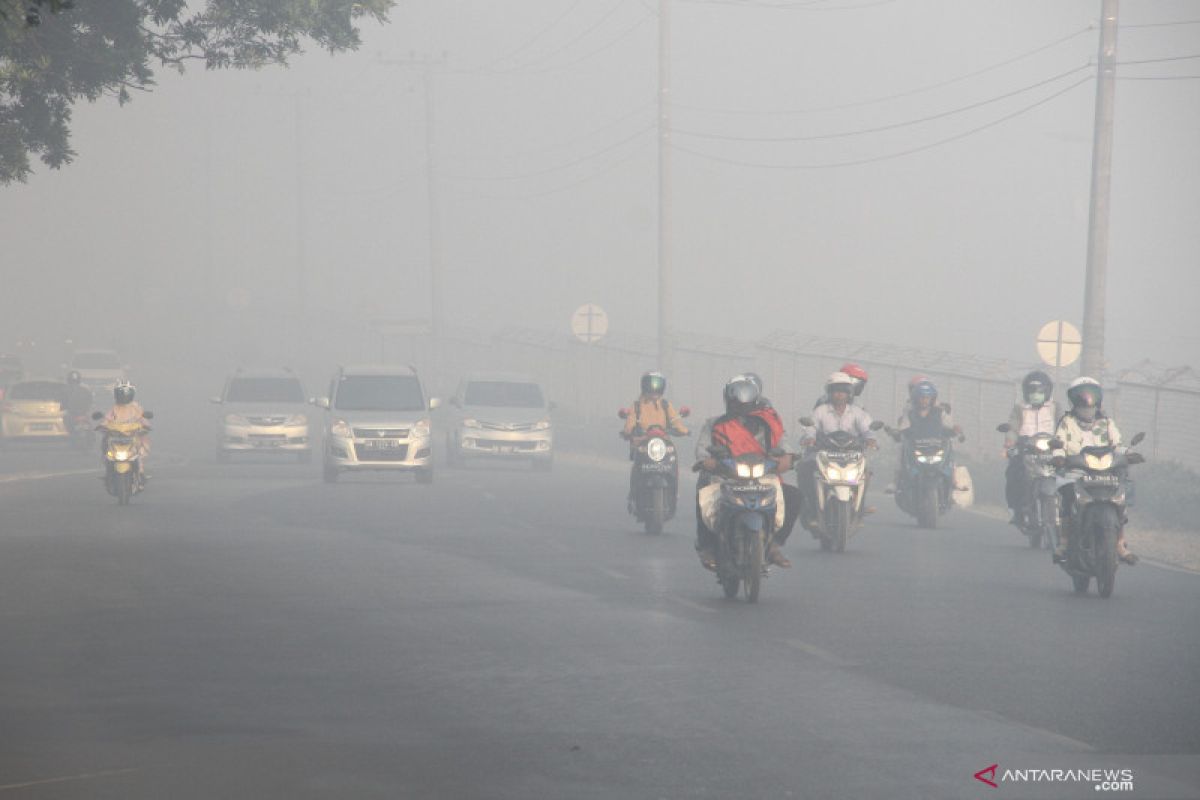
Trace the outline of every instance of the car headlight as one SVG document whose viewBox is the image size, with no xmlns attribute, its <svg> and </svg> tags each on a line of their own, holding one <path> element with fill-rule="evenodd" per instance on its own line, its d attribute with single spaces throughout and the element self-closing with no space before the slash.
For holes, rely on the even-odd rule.
<svg viewBox="0 0 1200 800">
<path fill-rule="evenodd" d="M 1112 452 L 1099 456 L 1088 454 L 1084 455 L 1085 466 L 1089 469 L 1095 471 L 1105 471 L 1111 469 L 1114 460 Z"/>
<path fill-rule="evenodd" d="M 292 426 L 307 425 L 308 420 L 306 415 L 301 413 L 290 415 L 285 422 L 285 425 Z"/>
<path fill-rule="evenodd" d="M 244 426 L 248 426 L 250 424 L 247 418 L 238 414 L 227 414 L 224 419 L 226 425 Z"/>
<path fill-rule="evenodd" d="M 542 419 L 535 423 L 533 427 L 534 430 L 548 430 L 551 426 L 551 421 L 548 419 Z"/>
<path fill-rule="evenodd" d="M 655 462 L 660 462 L 667 456 L 667 445 L 663 439 L 655 437 L 650 439 L 647 443 L 646 450 L 648 457 Z"/>
<path fill-rule="evenodd" d="M 464 418 L 462 421 L 462 425 L 467 428 L 479 428 L 480 426 L 479 421 L 473 418 Z"/>
<path fill-rule="evenodd" d="M 330 431 L 332 435 L 345 438 L 353 438 L 353 431 L 346 421 L 342 420 L 335 420 L 331 426 Z"/>
<path fill-rule="evenodd" d="M 429 419 L 422 419 L 415 424 L 412 429 L 411 434 L 413 437 L 420 438 L 428 437 L 430 434 L 431 428 Z"/>
</svg>

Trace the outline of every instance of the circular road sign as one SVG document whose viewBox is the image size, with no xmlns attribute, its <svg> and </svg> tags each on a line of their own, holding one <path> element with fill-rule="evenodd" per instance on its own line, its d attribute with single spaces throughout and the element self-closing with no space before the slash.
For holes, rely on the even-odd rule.
<svg viewBox="0 0 1200 800">
<path fill-rule="evenodd" d="M 1080 356 L 1082 348 L 1082 340 L 1079 330 L 1070 323 L 1061 320 L 1050 322 L 1043 326 L 1038 334 L 1036 346 L 1039 355 L 1046 365 L 1056 367 L 1065 367 L 1075 362 Z"/>
<path fill-rule="evenodd" d="M 601 340 L 606 334 L 608 330 L 608 317 L 605 311 L 597 305 L 588 303 L 576 309 L 571 318 L 571 329 L 574 336 L 581 341 L 587 344 L 592 344 Z"/>
</svg>

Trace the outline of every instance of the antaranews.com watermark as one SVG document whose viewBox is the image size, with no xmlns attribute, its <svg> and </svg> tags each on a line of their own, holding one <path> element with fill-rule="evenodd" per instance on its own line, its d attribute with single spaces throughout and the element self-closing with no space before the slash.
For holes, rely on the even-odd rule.
<svg viewBox="0 0 1200 800">
<path fill-rule="evenodd" d="M 1002 769 L 999 764 L 994 764 L 974 774 L 975 779 L 994 788 L 1007 784 L 1017 785 L 1024 784 L 1053 784 L 1092 785 L 1095 792 L 1132 792 L 1134 788 L 1134 771 L 1128 768 L 1112 769 L 1093 768 L 1087 769 Z"/>
</svg>

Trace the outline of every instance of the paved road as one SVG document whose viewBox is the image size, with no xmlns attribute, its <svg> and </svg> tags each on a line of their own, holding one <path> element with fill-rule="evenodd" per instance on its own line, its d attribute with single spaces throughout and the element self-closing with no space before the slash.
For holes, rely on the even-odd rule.
<svg viewBox="0 0 1200 800">
<path fill-rule="evenodd" d="M 1068 579 L 1001 523 L 958 512 L 945 530 L 921 531 L 885 506 L 843 555 L 821 554 L 801 531 L 788 548 L 796 567 L 771 574 L 758 607 L 727 601 L 691 554 L 690 514 L 656 538 L 638 532 L 622 509 L 627 476 L 609 467 L 564 462 L 551 476 L 512 469 L 441 470 L 433 487 L 389 477 L 355 477 L 333 486 L 321 484 L 315 465 L 215 464 L 160 452 L 154 483 L 130 508 L 117 508 L 91 473 L 35 478 L 30 473 L 89 471 L 92 457 L 20 447 L 0 459 L 0 798 L 385 798 L 974 797 L 990 791 L 971 776 L 982 768 L 1135 769 L 1133 797 L 1200 797 L 1200 576 L 1143 566 L 1121 570 L 1112 599 L 1072 596 Z M 1092 783 L 1006 784 L 995 797 L 1095 797 Z"/>
</svg>

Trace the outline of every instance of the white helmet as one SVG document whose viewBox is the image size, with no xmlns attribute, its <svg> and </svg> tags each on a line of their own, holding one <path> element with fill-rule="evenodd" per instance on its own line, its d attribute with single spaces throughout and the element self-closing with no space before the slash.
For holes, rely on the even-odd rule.
<svg viewBox="0 0 1200 800">
<path fill-rule="evenodd" d="M 850 397 L 853 397 L 855 381 L 851 376 L 841 371 L 837 371 L 829 375 L 826 380 L 825 385 L 826 394 L 827 398 L 831 398 L 833 391 L 839 387 Z"/>
<path fill-rule="evenodd" d="M 1089 421 L 1094 418 L 1100 407 L 1103 399 L 1103 391 L 1099 382 L 1091 377 L 1083 376 L 1073 381 L 1069 386 L 1067 392 L 1067 397 L 1076 416 Z"/>
</svg>

